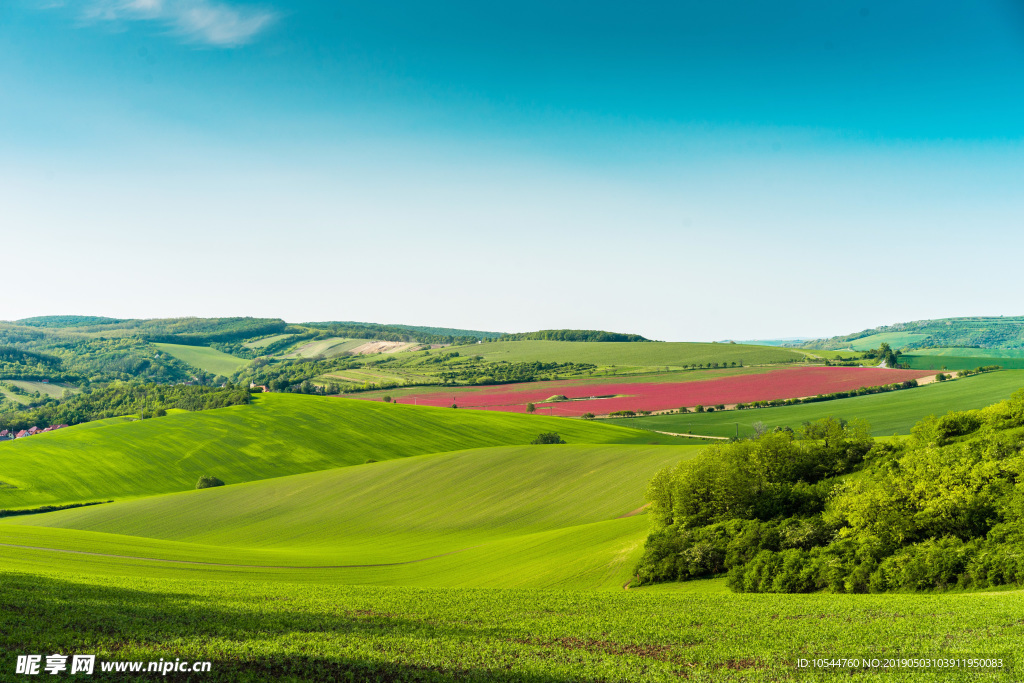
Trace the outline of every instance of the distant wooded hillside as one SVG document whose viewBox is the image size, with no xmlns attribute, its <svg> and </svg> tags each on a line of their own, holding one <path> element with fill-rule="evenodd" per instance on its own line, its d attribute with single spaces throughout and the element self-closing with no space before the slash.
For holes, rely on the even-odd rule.
<svg viewBox="0 0 1024 683">
<path fill-rule="evenodd" d="M 807 341 L 798 346 L 805 348 L 865 350 L 878 347 L 883 341 L 894 348 L 917 349 L 937 347 L 964 347 L 1002 349 L 1024 349 L 1024 316 L 1000 316 L 996 317 L 967 317 L 916 321 L 878 327 L 847 335 Z"/>
<path fill-rule="evenodd" d="M 544 330 L 526 333 L 508 334 L 501 336 L 499 341 L 514 341 L 537 340 L 565 341 L 600 342 L 641 342 L 652 341 L 640 335 L 619 333 L 597 330 L 584 330 L 557 329 L 553 330 Z"/>
</svg>

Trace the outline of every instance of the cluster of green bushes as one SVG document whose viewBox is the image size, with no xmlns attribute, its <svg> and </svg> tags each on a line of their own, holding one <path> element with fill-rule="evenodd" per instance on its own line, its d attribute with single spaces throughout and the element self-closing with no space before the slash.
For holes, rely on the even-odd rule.
<svg viewBox="0 0 1024 683">
<path fill-rule="evenodd" d="M 30 409 L 4 413 L 0 413 L 0 429 L 20 430 L 35 426 L 41 427 L 60 424 L 72 425 L 110 417 L 144 414 L 146 418 L 158 416 L 170 408 L 175 408 L 195 411 L 249 403 L 249 394 L 246 388 L 231 386 L 225 388 L 190 385 L 166 385 L 136 382 L 116 382 L 104 388 L 95 389 L 62 399 L 49 399 L 41 405 Z"/>
<path fill-rule="evenodd" d="M 1017 485 L 1024 473 L 1024 390 L 1011 399 L 982 410 L 960 411 L 920 421 L 906 440 L 874 445 L 864 424 L 847 424 L 833 418 L 806 425 L 798 434 L 777 430 L 751 440 L 708 448 L 694 460 L 659 472 L 647 491 L 655 526 L 636 572 L 643 583 L 674 581 L 727 573 L 730 589 L 745 592 L 873 592 L 986 587 L 1024 583 L 1024 494 Z"/>
<path fill-rule="evenodd" d="M 639 335 L 618 333 L 598 330 L 581 330 L 557 329 L 555 330 L 544 330 L 528 333 L 508 334 L 500 336 L 498 341 L 550 340 L 559 341 L 600 342 L 645 342 L 652 341 Z"/>
</svg>

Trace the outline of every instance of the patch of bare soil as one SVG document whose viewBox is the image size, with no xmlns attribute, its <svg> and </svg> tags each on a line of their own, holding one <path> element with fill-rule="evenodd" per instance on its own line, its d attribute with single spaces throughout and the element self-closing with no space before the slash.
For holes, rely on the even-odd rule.
<svg viewBox="0 0 1024 683">
<path fill-rule="evenodd" d="M 417 345 L 412 343 L 404 342 L 382 341 L 371 341 L 351 349 L 349 353 L 356 355 L 371 355 L 381 353 L 395 353 L 407 350 Z"/>
</svg>

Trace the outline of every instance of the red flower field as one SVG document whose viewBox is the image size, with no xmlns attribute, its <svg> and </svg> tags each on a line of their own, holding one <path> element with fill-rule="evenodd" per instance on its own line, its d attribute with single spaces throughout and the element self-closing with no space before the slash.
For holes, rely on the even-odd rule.
<svg viewBox="0 0 1024 683">
<path fill-rule="evenodd" d="M 670 383 L 631 383 L 581 384 L 570 381 L 541 382 L 481 387 L 472 391 L 429 390 L 400 397 L 401 402 L 446 407 L 455 403 L 461 408 L 497 410 L 511 412 L 526 412 L 526 403 L 535 402 L 539 413 L 560 416 L 580 416 L 587 412 L 603 415 L 622 410 L 663 410 L 700 405 L 709 406 L 811 396 L 899 382 L 931 376 L 933 372 L 918 370 L 898 370 L 878 368 L 812 366 L 808 367 L 791 367 L 760 374 L 742 375 L 710 380 Z M 553 395 L 563 395 L 572 400 L 540 405 Z"/>
</svg>

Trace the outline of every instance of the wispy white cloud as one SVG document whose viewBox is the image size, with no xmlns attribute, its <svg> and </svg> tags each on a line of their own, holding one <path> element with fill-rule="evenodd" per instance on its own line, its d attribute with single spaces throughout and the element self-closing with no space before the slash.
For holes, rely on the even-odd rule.
<svg viewBox="0 0 1024 683">
<path fill-rule="evenodd" d="M 85 11 L 85 18 L 90 21 L 105 22 L 150 21 L 164 25 L 173 33 L 191 42 L 220 47 L 234 47 L 250 42 L 276 19 L 276 14 L 270 10 L 252 7 L 243 7 L 210 0 L 94 0 Z"/>
</svg>

